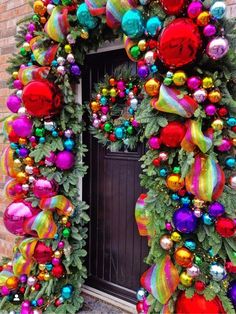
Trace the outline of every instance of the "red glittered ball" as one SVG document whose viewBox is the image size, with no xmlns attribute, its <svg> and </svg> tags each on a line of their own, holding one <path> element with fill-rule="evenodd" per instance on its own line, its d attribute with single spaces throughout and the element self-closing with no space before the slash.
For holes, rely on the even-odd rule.
<svg viewBox="0 0 236 314">
<path fill-rule="evenodd" d="M 33 256 L 36 261 L 40 264 L 44 264 L 50 262 L 51 262 L 53 253 L 52 248 L 47 246 L 42 242 L 38 242 L 35 248 Z"/>
<path fill-rule="evenodd" d="M 229 238 L 233 236 L 235 236 L 234 235 L 236 231 L 236 225 L 232 219 L 224 217 L 221 217 L 217 219 L 215 226 L 215 228 L 218 234 L 225 238 Z"/>
<path fill-rule="evenodd" d="M 169 122 L 167 126 L 163 128 L 162 129 L 160 135 L 160 139 L 162 143 L 163 144 L 168 147 L 173 148 L 179 147 L 184 137 L 186 132 L 186 128 L 182 123 L 173 121 L 174 122 Z"/>
<path fill-rule="evenodd" d="M 22 99 L 26 109 L 29 114 L 35 117 L 39 117 L 39 118 L 51 116 L 56 114 L 60 111 L 61 107 L 61 93 L 57 90 L 55 86 L 47 81 L 33 81 L 27 84 L 23 90 Z"/>
<path fill-rule="evenodd" d="M 161 60 L 167 67 L 178 68 L 186 65 L 192 62 L 196 59 L 198 51 L 201 47 L 202 43 L 200 34 L 197 26 L 191 19 L 187 18 L 177 18 L 164 28 L 160 36 L 159 47 L 159 56 Z"/>
<path fill-rule="evenodd" d="M 143 301 L 142 303 L 141 301 L 136 304 L 136 309 L 138 313 L 143 313 L 144 309 L 144 306 Z"/>
<path fill-rule="evenodd" d="M 64 274 L 65 273 L 65 269 L 64 269 L 63 265 L 59 264 L 59 265 L 54 266 L 52 270 L 52 275 L 57 278 L 61 278 Z"/>
<path fill-rule="evenodd" d="M 187 2 L 186 0 L 160 0 L 161 4 L 165 12 L 169 15 L 178 15 L 183 9 Z"/>
<path fill-rule="evenodd" d="M 188 298 L 185 296 L 185 292 L 181 292 L 176 302 L 175 314 L 191 314 L 195 313 L 204 314 L 226 314 L 226 313 L 223 307 L 219 298 L 215 297 L 213 300 L 209 301 L 205 299 L 204 295 L 202 295 L 195 293 L 192 298 Z"/>
<path fill-rule="evenodd" d="M 205 287 L 205 283 L 201 281 L 196 281 L 194 286 L 197 291 L 200 292 L 204 291 Z"/>
</svg>

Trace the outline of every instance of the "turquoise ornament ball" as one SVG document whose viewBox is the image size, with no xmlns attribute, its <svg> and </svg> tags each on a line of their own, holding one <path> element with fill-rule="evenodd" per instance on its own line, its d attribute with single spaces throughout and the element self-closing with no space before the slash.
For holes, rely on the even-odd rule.
<svg viewBox="0 0 236 314">
<path fill-rule="evenodd" d="M 88 7 L 86 3 L 82 3 L 78 8 L 76 13 L 77 17 L 78 20 L 81 25 L 89 29 L 94 29 L 97 25 L 98 21 L 97 18 L 93 17 L 90 13 Z"/>
<path fill-rule="evenodd" d="M 122 19 L 122 24 L 121 24 L 123 32 L 130 38 L 137 38 L 141 37 L 144 33 L 145 28 L 144 27 L 144 20 L 142 14 L 139 10 L 135 9 L 129 9 L 124 15 Z"/>
<path fill-rule="evenodd" d="M 194 241 L 190 239 L 189 239 L 184 242 L 184 246 L 190 250 L 191 251 L 195 251 L 196 247 L 196 245 L 195 241 Z"/>
<path fill-rule="evenodd" d="M 64 145 L 65 149 L 70 151 L 71 150 L 73 149 L 75 144 L 74 140 L 73 140 L 69 138 L 70 139 L 65 140 Z"/>
<path fill-rule="evenodd" d="M 202 219 L 204 224 L 209 226 L 212 225 L 213 225 L 214 221 L 215 220 L 211 217 L 210 217 L 208 213 L 204 213 L 206 214 L 203 214 Z"/>
<path fill-rule="evenodd" d="M 63 286 L 61 290 L 61 295 L 64 299 L 68 299 L 71 298 L 73 291 L 73 286 L 69 284 L 68 284 L 64 286 Z"/>
<path fill-rule="evenodd" d="M 146 25 L 146 31 L 148 34 L 148 35 L 153 37 L 157 36 L 161 29 L 162 25 L 162 23 L 159 18 L 154 16 L 154 17 L 149 18 Z"/>
<path fill-rule="evenodd" d="M 218 19 L 222 19 L 224 16 L 226 12 L 226 4 L 222 1 L 217 1 L 211 6 L 210 11 L 211 15 L 215 18 Z"/>
<path fill-rule="evenodd" d="M 236 164 L 236 159 L 233 157 L 228 157 L 225 161 L 225 165 L 229 168 L 234 168 Z"/>
<path fill-rule="evenodd" d="M 121 127 L 117 127 L 115 130 L 115 135 L 117 139 L 123 139 L 124 135 L 124 129 Z"/>
</svg>

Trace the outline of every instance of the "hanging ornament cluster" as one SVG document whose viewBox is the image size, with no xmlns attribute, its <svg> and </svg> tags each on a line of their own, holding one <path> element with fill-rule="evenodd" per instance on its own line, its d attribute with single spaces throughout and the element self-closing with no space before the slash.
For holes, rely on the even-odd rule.
<svg viewBox="0 0 236 314">
<path fill-rule="evenodd" d="M 117 68 L 116 73 L 121 72 L 116 76 L 106 77 L 104 82 L 98 83 L 97 93 L 94 98 L 90 102 L 89 107 L 91 111 L 91 117 L 93 129 L 92 133 L 100 139 L 104 137 L 105 143 L 118 143 L 119 146 L 124 146 L 134 148 L 138 141 L 140 132 L 141 132 L 139 124 L 135 119 L 135 114 L 142 100 L 141 88 L 137 76 L 132 76 L 129 69 L 121 68 Z"/>
</svg>

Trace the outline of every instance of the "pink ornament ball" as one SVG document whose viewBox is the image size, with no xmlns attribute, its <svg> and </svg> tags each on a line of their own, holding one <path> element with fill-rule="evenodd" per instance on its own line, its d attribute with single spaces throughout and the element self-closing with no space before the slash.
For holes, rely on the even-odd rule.
<svg viewBox="0 0 236 314">
<path fill-rule="evenodd" d="M 205 26 L 203 30 L 203 32 L 204 36 L 209 37 L 214 36 L 216 34 L 217 30 L 215 25 L 209 24 Z"/>
<path fill-rule="evenodd" d="M 4 213 L 3 221 L 6 228 L 10 233 L 20 236 L 22 236 L 26 235 L 24 229 L 24 225 L 27 221 L 27 220 L 31 218 L 40 212 L 40 210 L 31 206 L 31 204 L 22 200 L 18 200 L 20 201 L 15 201 L 10 204 L 7 208 Z"/>
<path fill-rule="evenodd" d="M 68 170 L 72 168 L 74 166 L 75 162 L 75 157 L 73 153 L 69 151 L 62 151 L 57 154 L 55 162 L 57 168 L 59 168 L 61 170 Z"/>
<path fill-rule="evenodd" d="M 195 1 L 197 2 L 193 2 L 189 5 L 188 10 L 188 14 L 189 18 L 194 19 L 198 17 L 198 16 L 202 11 L 203 6 L 201 2 L 199 1 Z"/>
<path fill-rule="evenodd" d="M 6 296 L 10 294 L 10 290 L 5 286 L 2 286 L 0 291 L 2 296 Z"/>
<path fill-rule="evenodd" d="M 49 180 L 45 178 L 42 178 L 35 180 L 33 186 L 33 191 L 34 195 L 38 198 L 44 198 L 51 197 L 56 195 L 58 190 L 58 184 L 53 180 Z"/>
<path fill-rule="evenodd" d="M 25 138 L 30 136 L 32 132 L 33 123 L 32 122 L 27 116 L 23 115 L 18 117 L 13 121 L 12 126 L 15 133 L 18 137 Z"/>
<path fill-rule="evenodd" d="M 159 138 L 158 137 L 154 137 L 154 136 L 150 138 L 148 142 L 149 145 L 151 149 L 159 149 L 161 144 L 161 142 Z"/>
<path fill-rule="evenodd" d="M 192 90 L 196 90 L 199 89 L 200 85 L 201 87 L 202 80 L 198 77 L 194 77 L 196 76 L 188 78 L 187 83 L 188 88 Z"/>
<path fill-rule="evenodd" d="M 15 95 L 10 95 L 7 100 L 7 106 L 10 111 L 14 113 L 17 113 L 21 106 L 21 99 Z"/>
<path fill-rule="evenodd" d="M 222 152 L 226 152 L 230 150 L 232 148 L 232 144 L 230 140 L 231 139 L 225 138 L 224 139 L 223 137 L 222 142 L 219 146 L 217 146 L 218 151 Z"/>
<path fill-rule="evenodd" d="M 217 109 L 215 105 L 211 104 L 210 104 L 206 106 L 205 111 L 208 116 L 214 116 L 216 113 Z"/>
</svg>

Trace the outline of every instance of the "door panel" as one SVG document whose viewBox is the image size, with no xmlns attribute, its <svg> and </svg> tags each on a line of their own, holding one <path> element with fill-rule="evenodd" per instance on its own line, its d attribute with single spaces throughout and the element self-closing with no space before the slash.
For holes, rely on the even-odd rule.
<svg viewBox="0 0 236 314">
<path fill-rule="evenodd" d="M 135 301 L 135 292 L 139 287 L 139 277 L 146 268 L 143 259 L 147 254 L 147 240 L 142 238 L 138 234 L 137 227 L 134 218 L 134 211 L 135 203 L 138 197 L 143 191 L 139 184 L 140 164 L 139 160 L 143 153 L 144 148 L 141 144 L 135 152 L 110 152 L 100 144 L 87 132 L 84 133 L 84 143 L 87 144 L 89 151 L 84 162 L 90 167 L 88 173 L 84 179 L 83 184 L 83 198 L 90 206 L 90 215 L 91 221 L 89 225 L 88 257 L 87 262 L 89 277 L 87 284 L 126 300 Z M 82 90 L 83 90 L 83 101 L 89 101 L 94 84 L 102 79 L 105 73 L 111 74 L 118 65 L 128 63 L 124 50 L 116 51 L 88 56 L 85 65 Z"/>
</svg>

